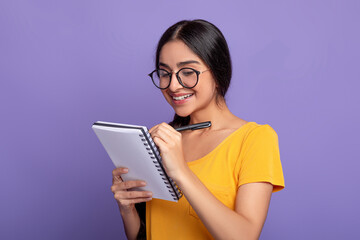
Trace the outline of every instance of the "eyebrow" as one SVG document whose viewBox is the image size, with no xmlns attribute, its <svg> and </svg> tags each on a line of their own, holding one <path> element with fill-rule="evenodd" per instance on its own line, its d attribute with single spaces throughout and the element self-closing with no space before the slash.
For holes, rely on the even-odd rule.
<svg viewBox="0 0 360 240">
<path fill-rule="evenodd" d="M 200 62 L 199 62 L 195 60 L 188 60 L 190 61 L 186 61 L 177 63 L 177 67 L 181 67 L 185 65 L 192 64 L 199 64 L 200 66 Z M 168 67 L 166 68 L 172 69 L 168 66 L 170 65 L 164 64 L 166 63 L 159 62 L 159 66 Z"/>
</svg>

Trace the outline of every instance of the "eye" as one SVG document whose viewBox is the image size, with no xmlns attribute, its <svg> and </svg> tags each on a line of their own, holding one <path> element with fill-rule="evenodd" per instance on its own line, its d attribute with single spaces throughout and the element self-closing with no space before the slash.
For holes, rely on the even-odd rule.
<svg viewBox="0 0 360 240">
<path fill-rule="evenodd" d="M 170 74 L 166 71 L 161 69 L 159 70 L 158 71 L 158 76 L 162 78 L 164 77 L 168 77 Z"/>
<path fill-rule="evenodd" d="M 185 69 L 181 71 L 181 74 L 186 77 L 189 77 L 195 74 L 196 73 L 192 70 L 188 69 Z"/>
</svg>

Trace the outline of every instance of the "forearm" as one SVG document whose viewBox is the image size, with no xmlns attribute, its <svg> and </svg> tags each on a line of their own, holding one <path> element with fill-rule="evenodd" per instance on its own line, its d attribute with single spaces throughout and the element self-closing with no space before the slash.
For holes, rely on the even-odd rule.
<svg viewBox="0 0 360 240">
<path fill-rule="evenodd" d="M 140 226 L 140 220 L 139 216 L 135 207 L 134 207 L 130 209 L 125 209 L 123 208 L 119 205 L 120 212 L 122 217 L 124 227 L 126 235 L 129 240 L 136 239 L 137 236 L 139 232 Z"/>
<path fill-rule="evenodd" d="M 210 192 L 190 169 L 186 170 L 176 181 L 189 202 L 207 229 L 215 239 L 258 239 L 262 226 L 262 224 L 255 223 L 231 209 L 230 209 L 222 203 Z"/>
</svg>

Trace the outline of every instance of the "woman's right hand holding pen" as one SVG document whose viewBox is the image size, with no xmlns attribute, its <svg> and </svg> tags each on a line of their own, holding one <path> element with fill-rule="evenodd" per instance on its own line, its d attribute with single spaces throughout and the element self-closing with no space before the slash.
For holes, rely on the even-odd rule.
<svg viewBox="0 0 360 240">
<path fill-rule="evenodd" d="M 146 202 L 152 200 L 152 192 L 148 191 L 144 191 L 132 190 L 133 188 L 146 186 L 146 182 L 141 180 L 123 181 L 120 175 L 126 174 L 130 169 L 120 167 L 113 170 L 112 175 L 113 175 L 113 179 L 112 183 L 111 190 L 114 194 L 114 198 L 115 198 L 120 208 L 120 211 L 130 211 L 134 209 L 135 203 Z"/>
</svg>

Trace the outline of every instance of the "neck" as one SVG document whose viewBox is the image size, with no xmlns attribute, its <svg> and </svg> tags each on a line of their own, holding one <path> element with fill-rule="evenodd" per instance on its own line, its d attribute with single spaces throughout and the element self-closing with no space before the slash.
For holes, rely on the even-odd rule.
<svg viewBox="0 0 360 240">
<path fill-rule="evenodd" d="M 208 106 L 204 109 L 198 110 L 200 111 L 195 112 L 190 115 L 190 124 L 193 124 L 207 121 L 211 121 L 212 125 L 211 129 L 213 129 L 213 130 L 226 127 L 227 126 L 223 126 L 226 121 L 224 120 L 230 118 L 234 116 L 230 111 L 228 108 L 224 99 L 220 99 L 218 103 L 212 104 Z"/>
</svg>

